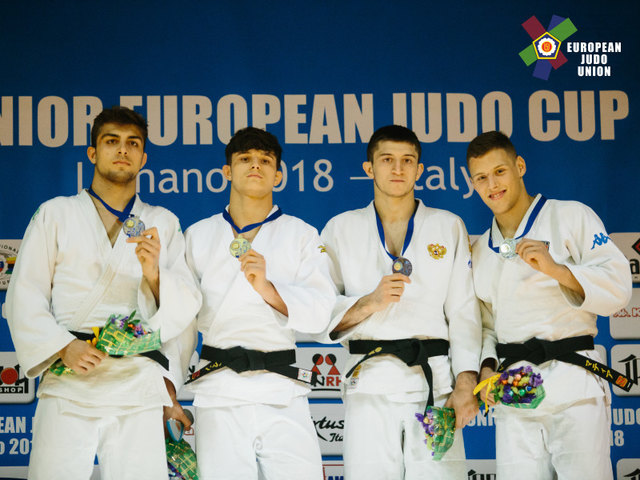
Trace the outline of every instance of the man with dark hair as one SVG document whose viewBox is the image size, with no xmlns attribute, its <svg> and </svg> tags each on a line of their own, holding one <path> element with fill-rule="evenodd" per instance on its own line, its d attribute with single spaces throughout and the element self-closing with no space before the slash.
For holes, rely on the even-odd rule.
<svg viewBox="0 0 640 480">
<path fill-rule="evenodd" d="M 193 323 L 201 298 L 184 258 L 184 241 L 177 218 L 168 210 L 143 203 L 136 195 L 136 175 L 146 162 L 146 120 L 132 110 L 116 107 L 98 114 L 92 132 L 93 144 L 86 152 L 95 167 L 91 187 L 72 197 L 57 197 L 42 204 L 33 216 L 25 234 L 7 294 L 7 316 L 19 362 L 31 379 L 45 373 L 38 390 L 39 400 L 34 420 L 29 476 L 33 480 L 86 479 L 91 476 L 97 454 L 102 478 L 130 478 L 156 480 L 167 475 L 162 419 L 164 405 L 168 415 L 188 422 L 175 398 L 175 386 L 182 383 L 181 365 L 167 365 L 165 356 L 156 351 L 153 359 L 143 356 L 111 357 L 84 340 L 94 336 L 93 330 L 104 326 L 110 315 L 128 316 L 134 311 L 147 331 L 159 331 L 164 353 L 171 356 L 178 345 L 173 343 Z M 59 359 L 73 371 L 56 375 L 49 368 Z"/>
<path fill-rule="evenodd" d="M 222 171 L 230 183 L 229 205 L 225 211 L 196 223 L 186 231 L 187 260 L 200 285 L 204 300 L 198 316 L 198 327 L 204 338 L 199 369 L 190 376 L 188 388 L 195 393 L 196 416 L 199 426 L 196 437 L 200 480 L 240 478 L 257 480 L 259 468 L 265 479 L 319 480 L 323 478 L 321 456 L 306 396 L 315 374 L 292 366 L 295 361 L 295 331 L 317 333 L 326 328 L 336 296 L 329 274 L 328 260 L 316 229 L 298 219 L 284 214 L 273 202 L 273 189 L 283 179 L 279 167 L 281 148 L 274 135 L 259 129 L 250 127 L 238 131 L 230 141 L 226 150 L 227 163 Z"/>
<path fill-rule="evenodd" d="M 321 234 L 333 265 L 332 274 L 340 294 L 329 326 L 330 338 L 344 344 L 351 351 L 344 380 L 346 409 L 344 447 L 345 477 L 351 479 L 467 479 L 463 441 L 461 430 L 476 414 L 478 407 L 472 392 L 476 382 L 481 344 L 481 325 L 477 302 L 473 290 L 468 236 L 462 220 L 450 212 L 426 206 L 414 197 L 414 188 L 424 169 L 420 159 L 420 145 L 414 133 L 405 127 L 393 125 L 376 130 L 367 147 L 368 159 L 363 164 L 364 172 L 373 180 L 374 200 L 367 207 L 342 213 L 330 220 Z M 434 461 L 425 443 L 424 429 L 414 414 L 423 413 L 428 405 L 453 407 L 456 414 L 455 442 L 441 461 Z"/>
<path fill-rule="evenodd" d="M 546 396 L 536 409 L 516 409 L 498 405 L 495 410 L 497 474 L 499 479 L 612 478 L 610 455 L 610 391 L 607 381 L 616 382 L 621 388 L 630 387 L 628 379 L 600 363 L 602 359 L 594 349 L 593 338 L 597 334 L 596 315 L 608 316 L 627 305 L 631 294 L 631 280 L 628 262 L 608 236 L 602 222 L 590 208 L 578 202 L 549 200 L 539 194 L 534 197 L 528 194 L 524 182 L 526 164 L 506 135 L 495 131 L 481 134 L 468 146 L 467 161 L 474 188 L 494 214 L 492 225 L 473 245 L 473 273 L 476 292 L 480 300 L 484 327 L 481 380 L 493 377 L 501 359 L 500 370 L 529 365 L 541 373 Z M 494 403 L 482 390 L 482 398 L 490 404 Z"/>
</svg>

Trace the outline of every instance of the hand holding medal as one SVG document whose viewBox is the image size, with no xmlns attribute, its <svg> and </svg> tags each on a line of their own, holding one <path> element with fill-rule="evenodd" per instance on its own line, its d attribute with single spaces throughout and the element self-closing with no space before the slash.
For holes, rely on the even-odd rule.
<svg viewBox="0 0 640 480">
<path fill-rule="evenodd" d="M 499 254 L 506 259 L 511 259 L 519 255 L 519 251 L 518 244 L 528 234 L 540 211 L 546 202 L 545 196 L 541 196 L 531 212 L 523 230 L 522 234 L 514 238 L 504 238 L 500 245 L 494 247 L 493 240 L 493 224 L 491 227 L 489 232 L 488 245 L 490 249 Z M 549 242 L 543 242 L 547 247 L 548 250 Z"/>
</svg>

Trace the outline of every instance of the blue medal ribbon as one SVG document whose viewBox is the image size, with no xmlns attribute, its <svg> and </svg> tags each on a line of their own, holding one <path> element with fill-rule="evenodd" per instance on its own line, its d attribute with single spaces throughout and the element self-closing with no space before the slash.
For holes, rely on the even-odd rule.
<svg viewBox="0 0 640 480">
<path fill-rule="evenodd" d="M 89 186 L 88 193 L 90 194 L 102 203 L 107 210 L 111 213 L 117 217 L 120 222 L 124 223 L 129 216 L 135 202 L 136 196 L 135 194 L 128 203 L 123 211 L 116 210 L 110 206 Z"/>
<path fill-rule="evenodd" d="M 416 200 L 416 205 L 408 223 L 401 255 L 403 255 L 405 251 L 410 243 L 413 234 L 414 228 L 414 218 L 418 207 L 418 203 Z M 386 245 L 384 230 L 382 223 L 374 203 L 374 209 L 376 216 L 377 227 L 380 239 L 387 255 L 394 261 L 398 259 L 399 257 L 392 254 L 387 250 Z"/>
<path fill-rule="evenodd" d="M 512 240 L 516 241 L 524 237 L 530 230 L 544 204 L 546 203 L 547 199 L 541 195 L 538 202 L 532 211 L 526 224 L 523 233 L 519 236 Z M 493 223 L 490 228 L 488 243 L 489 248 L 495 252 L 500 254 L 500 246 L 496 247 L 493 246 L 492 235 L 492 231 Z"/>
<path fill-rule="evenodd" d="M 254 228 L 262 226 L 262 225 L 275 220 L 283 214 L 282 210 L 278 207 L 276 211 L 270 215 L 264 220 L 260 222 L 250 224 L 240 229 L 234 222 L 229 212 L 225 209 L 222 214 L 224 219 L 226 220 L 237 233 L 238 236 L 249 231 L 253 230 Z"/>
</svg>

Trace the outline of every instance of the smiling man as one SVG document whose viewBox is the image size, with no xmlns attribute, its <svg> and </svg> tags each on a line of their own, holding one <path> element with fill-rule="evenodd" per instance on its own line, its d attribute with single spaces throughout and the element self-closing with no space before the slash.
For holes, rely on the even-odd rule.
<svg viewBox="0 0 640 480">
<path fill-rule="evenodd" d="M 529 196 L 523 180 L 528 167 L 507 136 L 495 131 L 481 134 L 471 142 L 467 151 L 467 162 L 475 189 L 494 214 L 492 225 L 473 245 L 473 273 L 476 292 L 480 300 L 484 329 L 481 380 L 494 375 L 501 358 L 500 369 L 532 364 L 542 375 L 546 396 L 537 409 L 519 409 L 498 405 L 495 412 L 496 430 L 497 475 L 499 479 L 599 479 L 612 478 L 610 455 L 610 391 L 607 380 L 629 388 L 630 384 L 623 376 L 599 363 L 603 361 L 593 347 L 597 315 L 608 316 L 627 305 L 631 294 L 631 276 L 627 260 L 609 238 L 601 221 L 589 207 L 574 201 L 547 200 L 543 195 Z"/>
<path fill-rule="evenodd" d="M 345 476 L 350 479 L 467 479 L 465 456 L 461 430 L 479 410 L 473 392 L 479 367 L 481 340 L 480 314 L 473 290 L 468 236 L 462 220 L 450 212 L 426 206 L 414 197 L 414 186 L 425 168 L 420 161 L 421 147 L 416 135 L 405 127 L 393 125 L 378 129 L 370 138 L 363 170 L 373 180 L 374 200 L 366 208 L 345 212 L 330 220 L 321 234 L 332 261 L 332 275 L 340 293 L 329 329 L 329 339 L 343 343 L 351 353 L 347 365 L 345 400 L 346 407 L 344 444 Z M 423 412 L 428 404 L 455 408 L 457 428 L 453 445 L 441 461 L 434 461 L 425 443 L 424 429 L 414 414 Z"/>
<path fill-rule="evenodd" d="M 335 300 L 335 292 L 329 274 L 328 259 L 316 230 L 297 218 L 284 214 L 273 202 L 273 189 L 282 179 L 280 168 L 281 148 L 276 138 L 265 130 L 249 127 L 237 132 L 226 147 L 223 172 L 231 184 L 229 204 L 225 211 L 198 222 L 187 230 L 187 259 L 200 285 L 205 300 L 198 316 L 198 327 L 204 338 L 199 369 L 190 377 L 188 386 L 194 393 L 198 428 L 196 439 L 200 479 L 258 479 L 258 467 L 265 479 L 319 480 L 323 478 L 320 451 L 306 396 L 315 374 L 292 366 L 295 362 L 295 332 L 319 333 L 326 328 Z"/>
<path fill-rule="evenodd" d="M 135 310 L 147 331 L 160 331 L 164 354 L 172 354 L 178 344 L 174 341 L 191 325 L 200 305 L 200 295 L 184 259 L 184 241 L 177 218 L 168 210 L 143 203 L 136 194 L 136 176 L 148 159 L 144 149 L 147 137 L 146 119 L 122 106 L 102 111 L 95 119 L 87 155 L 95 167 L 91 188 L 72 197 L 57 197 L 42 204 L 31 220 L 24 237 L 7 295 L 8 320 L 19 362 L 29 378 L 44 374 L 38 390 L 39 400 L 33 425 L 33 447 L 30 460 L 29 479 L 89 479 L 97 454 L 102 478 L 135 478 L 153 480 L 167 476 L 167 469 L 163 433 L 163 405 L 166 415 L 188 422 L 175 398 L 175 386 L 182 383 L 181 364 L 172 364 L 170 373 L 164 356 L 157 351 L 147 356 L 110 357 L 84 340 L 93 338 L 93 327 L 102 328 L 111 314 L 126 316 Z M 57 375 L 48 370 L 58 358 L 74 372 Z"/>
</svg>

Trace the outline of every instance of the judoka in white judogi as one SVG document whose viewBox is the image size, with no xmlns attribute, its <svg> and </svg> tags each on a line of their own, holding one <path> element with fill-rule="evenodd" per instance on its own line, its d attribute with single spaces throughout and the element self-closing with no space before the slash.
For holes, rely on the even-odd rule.
<svg viewBox="0 0 640 480">
<path fill-rule="evenodd" d="M 406 285 L 400 301 L 389 305 L 353 328 L 332 336 L 348 347 L 348 341 L 358 339 L 390 340 L 406 338 L 441 339 L 450 341 L 451 360 L 448 356 L 430 357 L 429 362 L 433 372 L 433 386 L 436 405 L 442 406 L 453 389 L 454 377 L 465 371 L 478 371 L 481 331 L 477 302 L 473 290 L 468 235 L 461 219 L 446 211 L 428 207 L 418 200 L 411 240 L 403 254 L 412 264 L 411 283 Z M 429 390 L 422 370 L 419 366 L 411 367 L 392 355 L 383 355 L 366 360 L 354 373 L 352 378 L 343 378 L 347 416 L 344 447 L 345 465 L 348 469 L 350 462 L 360 463 L 358 472 L 368 471 L 372 478 L 401 478 L 405 467 L 404 478 L 422 478 L 426 475 L 438 475 L 442 478 L 466 478 L 464 450 L 461 432 L 457 431 L 454 445 L 441 462 L 433 462 L 424 443 L 424 431 L 413 415 L 423 412 Z M 345 212 L 330 220 L 321 235 L 333 264 L 333 277 L 340 293 L 329 330 L 333 330 L 352 306 L 363 296 L 374 290 L 383 276 L 391 274 L 392 261 L 379 237 L 373 201 L 366 208 Z M 386 402 L 388 415 L 384 417 L 367 418 L 368 407 L 381 401 Z M 358 361 L 361 355 L 351 355 L 346 366 L 346 372 Z M 367 425 L 368 432 L 374 424 L 378 434 L 365 435 L 361 425 Z M 405 442 L 397 440 L 403 433 Z"/>
<path fill-rule="evenodd" d="M 578 202 L 547 200 L 524 238 L 549 242 L 549 252 L 556 263 L 566 265 L 584 289 L 584 299 L 552 278 L 532 268 L 518 256 L 507 259 L 489 248 L 489 234 L 495 247 L 504 241 L 494 218 L 492 226 L 473 245 L 473 270 L 476 293 L 481 301 L 484 329 L 483 358 L 497 358 L 495 343 L 521 343 L 533 337 L 551 341 L 584 335 L 595 336 L 597 315 L 609 316 L 628 304 L 631 292 L 631 282 L 628 261 L 609 238 L 602 222 L 590 208 Z M 536 410 L 516 409 L 498 405 L 496 409 L 498 470 L 500 478 L 551 478 L 554 468 L 571 473 L 576 478 L 610 478 L 612 474 L 609 452 L 610 410 L 610 389 L 608 383 L 583 368 L 554 359 L 536 367 L 542 374 L 546 396 Z M 538 194 L 520 224 L 514 237 L 522 235 L 533 211 L 542 198 Z M 540 457 L 535 471 L 529 471 L 521 451 Z M 540 447 L 554 455 L 554 466 L 542 460 L 543 452 L 535 453 Z M 544 424 L 544 447 L 539 443 L 535 421 Z M 600 362 L 605 362 L 594 349 L 578 353 Z M 581 453 L 567 449 L 568 445 L 585 445 Z"/>
<path fill-rule="evenodd" d="M 111 314 L 129 315 L 134 309 L 149 330 L 159 330 L 163 344 L 171 349 L 171 340 L 181 334 L 193 319 L 200 303 L 200 296 L 184 258 L 184 241 L 177 218 L 165 209 L 148 205 L 136 198 L 132 211 L 149 226 L 158 228 L 161 243 L 159 307 L 142 274 L 141 266 L 135 254 L 135 245 L 125 243 L 126 237 L 122 231 L 112 247 L 96 208 L 87 192 L 83 191 L 74 197 L 58 197 L 44 203 L 34 215 L 26 231 L 7 296 L 8 319 L 19 362 L 29 377 L 33 378 L 47 371 L 61 349 L 75 338 L 68 330 L 91 333 L 91 327 L 102 327 Z M 43 411 L 36 415 L 30 478 L 89 478 L 97 450 L 105 478 L 118 474 L 118 464 L 127 466 L 126 474 L 140 478 L 157 478 L 158 472 L 166 473 L 162 427 L 162 405 L 172 405 L 163 378 L 171 376 L 178 385 L 182 380 L 181 367 L 174 364 L 172 375 L 149 358 L 137 357 L 107 358 L 87 376 L 68 374 L 59 377 L 46 372 L 37 391 Z M 88 432 L 96 428 L 106 431 L 119 428 L 107 444 L 95 445 L 96 440 Z M 99 298 L 83 318 L 75 318 L 76 311 L 90 294 Z M 115 275 L 106 288 L 95 288 L 97 282 L 105 282 L 104 270 L 111 270 Z M 136 424 L 118 424 L 132 413 L 138 419 Z M 63 432 L 70 432 L 72 437 L 69 443 L 61 441 Z M 126 445 L 136 439 L 143 440 L 133 449 Z M 94 418 L 101 418 L 98 425 L 89 425 Z"/>
<path fill-rule="evenodd" d="M 191 226 L 186 232 L 187 259 L 203 291 L 203 305 L 198 317 L 198 328 L 202 334 L 204 344 L 225 349 L 237 346 L 260 351 L 295 349 L 295 332 L 318 333 L 326 328 L 335 299 L 334 289 L 328 272 L 328 259 L 316 230 L 295 217 L 284 215 L 261 226 L 250 247 L 265 257 L 267 276 L 286 304 L 289 316 L 283 315 L 264 301 L 247 280 L 237 259 L 230 254 L 228 246 L 234 238 L 231 227 L 220 213 Z M 234 472 L 242 478 L 257 477 L 256 456 L 264 473 L 269 478 L 321 478 L 321 463 L 315 430 L 311 422 L 306 397 L 310 387 L 302 383 L 272 372 L 252 371 L 237 373 L 226 367 L 189 384 L 187 388 L 195 393 L 194 404 L 197 408 L 199 466 L 206 478 L 226 478 Z M 221 422 L 225 417 L 245 426 L 240 430 L 227 428 Z M 208 363 L 202 359 L 198 369 Z M 270 215 L 278 209 L 274 205 Z M 275 415 L 279 411 L 287 415 Z"/>
</svg>

